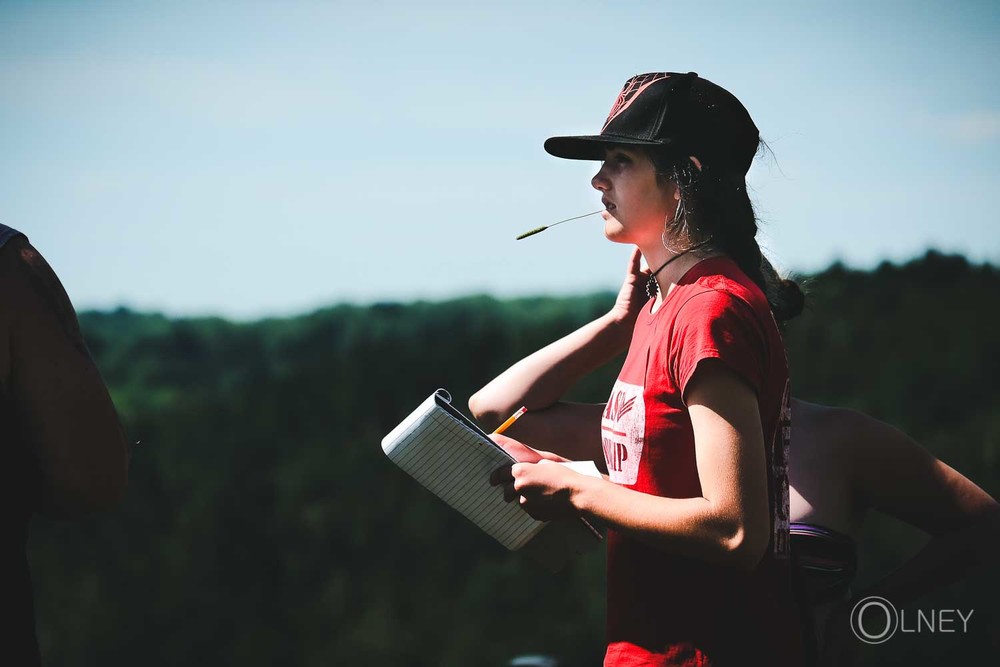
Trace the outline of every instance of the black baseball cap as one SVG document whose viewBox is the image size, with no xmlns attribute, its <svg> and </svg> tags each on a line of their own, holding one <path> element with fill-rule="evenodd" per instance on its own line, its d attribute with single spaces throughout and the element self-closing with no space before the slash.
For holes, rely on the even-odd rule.
<svg viewBox="0 0 1000 667">
<path fill-rule="evenodd" d="M 611 145 L 650 147 L 678 157 L 695 156 L 705 166 L 742 175 L 748 171 L 759 145 L 759 131 L 744 106 L 728 91 L 694 73 L 657 72 L 637 75 L 627 81 L 612 108 L 599 135 L 551 137 L 545 141 L 544 148 L 551 155 L 562 158 L 586 160 L 603 160 L 606 148 Z"/>
</svg>

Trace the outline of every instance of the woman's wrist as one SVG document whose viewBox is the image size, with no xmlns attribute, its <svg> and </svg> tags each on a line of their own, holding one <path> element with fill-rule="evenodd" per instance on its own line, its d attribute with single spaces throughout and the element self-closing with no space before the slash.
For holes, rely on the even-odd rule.
<svg viewBox="0 0 1000 667">
<path fill-rule="evenodd" d="M 571 503 L 576 511 L 580 514 L 589 518 L 593 517 L 592 511 L 595 506 L 594 497 L 599 491 L 599 485 L 606 481 L 602 478 L 598 478 L 587 475 L 581 475 L 571 494 Z"/>
<path fill-rule="evenodd" d="M 603 328 L 613 336 L 623 348 L 628 346 L 630 342 L 637 317 L 637 314 L 622 313 L 612 309 L 601 318 Z"/>
</svg>

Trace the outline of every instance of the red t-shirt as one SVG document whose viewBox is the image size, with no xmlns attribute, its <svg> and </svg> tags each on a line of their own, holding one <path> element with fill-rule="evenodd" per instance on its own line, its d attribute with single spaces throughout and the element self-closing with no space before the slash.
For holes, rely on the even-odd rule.
<svg viewBox="0 0 1000 667">
<path fill-rule="evenodd" d="M 757 394 L 766 447 L 772 535 L 766 555 L 752 572 L 744 572 L 661 551 L 613 530 L 608 535 L 607 666 L 660 665 L 798 664 L 800 645 L 788 563 L 788 371 L 783 344 L 764 293 L 727 257 L 704 259 L 689 270 L 653 314 L 651 302 L 638 316 L 628 354 L 602 419 L 602 440 L 611 480 L 636 491 L 675 499 L 702 496 L 696 464 L 693 428 L 682 396 L 700 361 L 711 358 L 719 359 L 748 383 Z"/>
</svg>

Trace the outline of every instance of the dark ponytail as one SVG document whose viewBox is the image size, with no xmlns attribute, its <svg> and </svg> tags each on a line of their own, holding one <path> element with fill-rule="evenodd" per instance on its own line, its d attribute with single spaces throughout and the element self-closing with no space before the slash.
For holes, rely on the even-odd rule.
<svg viewBox="0 0 1000 667">
<path fill-rule="evenodd" d="M 805 299 L 800 287 L 792 280 L 780 278 L 771 264 L 761 252 L 755 236 L 758 229 L 757 219 L 742 176 L 728 172 L 716 172 L 709 163 L 698 169 L 689 158 L 664 157 L 651 152 L 650 157 L 659 176 L 670 180 L 680 188 L 681 197 L 673 223 L 668 231 L 679 246 L 670 249 L 674 251 L 684 251 L 699 247 L 707 247 L 723 252 L 735 261 L 740 268 L 765 294 L 776 319 L 781 323 L 801 314 Z"/>
<path fill-rule="evenodd" d="M 805 305 L 805 295 L 798 283 L 788 278 L 781 278 L 766 257 L 762 256 L 762 271 L 768 288 L 766 293 L 776 320 L 780 323 L 786 322 L 801 314 Z"/>
</svg>

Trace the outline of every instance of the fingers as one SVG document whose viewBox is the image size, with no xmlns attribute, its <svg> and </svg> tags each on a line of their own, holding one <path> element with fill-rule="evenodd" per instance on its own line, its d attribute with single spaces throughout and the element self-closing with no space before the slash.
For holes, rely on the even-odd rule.
<svg viewBox="0 0 1000 667">
<path fill-rule="evenodd" d="M 533 464 L 518 463 L 513 465 L 511 469 L 512 482 L 510 486 L 513 493 L 520 496 L 520 501 L 523 506 L 527 500 L 527 495 L 535 495 L 535 490 L 528 488 L 533 485 L 527 478 L 528 471 Z"/>
<path fill-rule="evenodd" d="M 556 462 L 542 459 L 538 464 L 526 463 L 517 463 L 499 468 L 491 473 L 490 480 L 491 485 L 502 485 L 504 501 L 509 503 L 517 499 L 522 509 L 536 520 L 547 521 L 553 518 L 553 511 L 545 497 L 545 492 L 539 488 L 537 479 L 532 480 L 532 472 L 536 465 L 541 466 L 556 466 Z"/>
<path fill-rule="evenodd" d="M 490 473 L 490 486 L 497 486 L 501 484 L 509 484 L 515 481 L 518 475 L 527 472 L 527 466 L 536 463 L 550 465 L 556 461 L 550 461 L 537 456 L 534 461 L 523 461 L 519 463 L 506 463 Z M 535 454 L 538 454 L 534 450 L 530 450 Z"/>
<path fill-rule="evenodd" d="M 628 268 L 627 273 L 631 274 L 635 274 L 639 273 L 641 264 L 641 257 L 642 257 L 640 249 L 636 246 L 632 251 L 628 263 Z"/>
<path fill-rule="evenodd" d="M 506 464 L 492 471 L 489 477 L 489 482 L 491 486 L 502 486 L 504 501 L 511 502 L 520 495 L 520 491 L 528 484 L 523 475 L 531 464 L 521 463 L 515 463 L 513 464 Z M 521 496 L 521 504 L 525 502 L 524 496 Z M 551 461 L 539 461 L 542 462 L 551 464 Z M 517 479 L 520 473 L 522 479 Z"/>
<path fill-rule="evenodd" d="M 520 490 L 520 487 L 524 485 L 523 479 L 519 480 L 519 475 L 523 475 L 526 465 L 520 463 L 516 463 L 512 465 L 510 470 L 513 483 L 515 490 Z"/>
<path fill-rule="evenodd" d="M 493 441 L 517 461 L 530 462 L 535 462 L 541 459 L 541 455 L 535 450 L 529 446 L 514 439 L 500 434 L 491 434 L 490 436 Z"/>
<path fill-rule="evenodd" d="M 523 470 L 523 464 L 515 464 L 517 463 L 502 466 L 492 471 L 489 478 L 489 482 L 491 486 L 502 486 L 503 495 L 505 502 L 511 502 L 519 496 L 520 487 L 525 485 L 523 481 L 519 484 L 516 478 L 515 468 L 519 467 Z M 520 502 L 524 502 L 523 496 Z"/>
<path fill-rule="evenodd" d="M 628 261 L 628 266 L 627 275 L 647 275 L 651 272 L 648 268 L 642 269 L 642 254 L 640 249 L 636 246 L 633 250 Z"/>
<path fill-rule="evenodd" d="M 496 444 L 502 448 L 504 448 L 506 443 L 512 439 L 499 433 L 492 433 L 488 435 Z"/>
<path fill-rule="evenodd" d="M 505 502 L 512 502 L 518 495 L 515 489 L 515 482 L 512 470 L 513 466 L 518 464 L 506 464 L 492 471 L 489 477 L 489 484 L 492 486 L 502 486 L 503 497 Z"/>
<path fill-rule="evenodd" d="M 489 479 L 490 486 L 496 486 L 501 484 L 510 483 L 513 481 L 511 470 L 512 464 L 506 464 L 491 472 Z"/>
<path fill-rule="evenodd" d="M 503 485 L 503 490 L 504 498 L 505 502 L 511 502 L 517 497 L 517 493 L 515 492 L 513 483 Z"/>
</svg>

